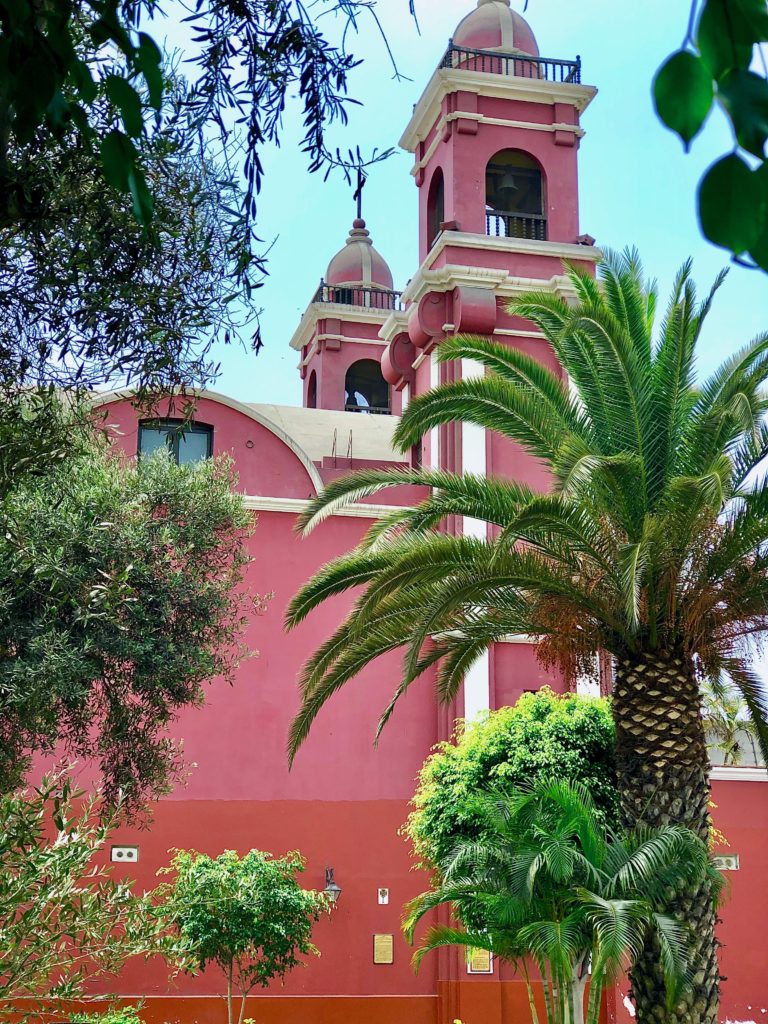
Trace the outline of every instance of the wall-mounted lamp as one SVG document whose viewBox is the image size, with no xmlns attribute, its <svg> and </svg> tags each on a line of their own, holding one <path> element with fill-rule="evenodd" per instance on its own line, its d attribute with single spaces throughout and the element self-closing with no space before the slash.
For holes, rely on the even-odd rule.
<svg viewBox="0 0 768 1024">
<path fill-rule="evenodd" d="M 325 872 L 325 884 L 324 893 L 328 898 L 333 907 L 338 903 L 342 890 L 340 886 L 334 881 L 334 869 L 330 867 L 326 867 Z"/>
</svg>

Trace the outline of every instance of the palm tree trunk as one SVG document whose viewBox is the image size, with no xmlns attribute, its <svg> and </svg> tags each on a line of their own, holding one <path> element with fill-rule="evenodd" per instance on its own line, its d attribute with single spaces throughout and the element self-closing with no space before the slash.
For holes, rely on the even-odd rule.
<svg viewBox="0 0 768 1024">
<path fill-rule="evenodd" d="M 689 828 L 707 842 L 709 831 L 709 762 L 700 709 L 699 691 L 690 659 L 678 653 L 654 651 L 617 661 L 613 703 L 617 732 L 617 778 L 624 824 L 631 827 L 641 822 L 654 827 L 676 823 Z M 650 944 L 631 973 L 632 993 L 637 1009 L 637 1024 L 717 1024 L 719 1001 L 719 973 L 715 927 L 716 917 L 708 882 L 670 895 L 670 909 L 692 929 L 692 989 L 672 1012 L 667 1010 L 664 984 L 658 966 L 658 953 Z"/>
</svg>

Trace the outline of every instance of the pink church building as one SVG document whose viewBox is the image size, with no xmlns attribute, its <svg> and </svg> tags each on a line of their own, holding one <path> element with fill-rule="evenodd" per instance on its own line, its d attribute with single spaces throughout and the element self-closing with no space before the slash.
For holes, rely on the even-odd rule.
<svg viewBox="0 0 768 1024">
<path fill-rule="evenodd" d="M 305 540 L 295 534 L 295 518 L 325 483 L 354 468 L 403 465 L 390 440 L 398 417 L 412 397 L 441 382 L 477 373 L 477 366 L 438 365 L 435 352 L 443 339 L 457 332 L 491 336 L 554 366 L 554 355 L 531 324 L 506 313 L 507 299 L 531 287 L 569 298 L 563 258 L 592 268 L 601 255 L 578 225 L 578 161 L 584 117 L 597 89 L 582 81 L 581 61 L 541 57 L 531 28 L 506 0 L 481 0 L 456 28 L 402 135 L 418 194 L 419 266 L 400 292 L 364 221 L 356 220 L 343 247 L 331 261 L 291 340 L 303 384 L 302 408 L 243 403 L 210 391 L 199 396 L 194 430 L 178 436 L 171 421 L 144 425 L 124 395 L 106 398 L 121 443 L 132 454 L 169 442 L 179 461 L 230 452 L 247 505 L 257 518 L 248 582 L 253 591 L 275 594 L 265 614 L 253 616 L 246 640 L 260 654 L 242 663 L 235 687 L 213 683 L 204 709 L 187 713 L 176 727 L 193 770 L 188 783 L 158 804 L 150 831 L 122 829 L 112 854 L 116 871 L 150 888 L 171 847 L 192 848 L 215 855 L 225 849 L 301 850 L 307 859 L 305 884 L 323 889 L 329 868 L 341 890 L 337 908 L 315 928 L 320 953 L 279 986 L 254 994 L 247 1013 L 260 1024 L 453 1024 L 515 1024 L 529 1019 L 524 987 L 505 964 L 493 963 L 490 973 L 475 973 L 457 949 L 430 956 L 415 976 L 400 926 L 403 905 L 425 887 L 398 832 L 406 817 L 418 770 L 434 743 L 451 735 L 456 719 L 513 703 L 526 690 L 563 683 L 540 669 L 530 637 L 510 637 L 478 661 L 467 674 L 461 698 L 450 708 L 439 707 L 428 679 L 411 688 L 375 750 L 372 733 L 398 677 L 399 660 L 382 658 L 324 709 L 290 773 L 285 753 L 288 728 L 299 701 L 296 683 L 303 660 L 334 630 L 347 602 L 319 610 L 289 637 L 281 629 L 286 604 L 313 571 L 353 546 L 387 506 L 370 501 L 332 517 Z M 762 767 L 712 769 L 717 825 L 729 839 L 730 897 L 722 912 L 723 1020 L 768 1022 L 768 886 L 768 774 Z M 542 471 L 516 447 L 471 425 L 434 430 L 408 457 L 415 464 L 506 476 L 544 487 Z M 211 1024 L 224 1020 L 221 979 L 212 972 L 170 983 L 161 967 L 137 965 L 119 980 L 122 995 L 143 998 L 146 1021 Z M 608 1003 L 608 1018 L 627 1020 L 625 984 Z M 409 504 L 420 494 L 404 487 L 375 500 Z M 476 536 L 486 526 L 466 519 L 455 528 Z M 392 939 L 392 957 L 375 956 Z"/>
</svg>

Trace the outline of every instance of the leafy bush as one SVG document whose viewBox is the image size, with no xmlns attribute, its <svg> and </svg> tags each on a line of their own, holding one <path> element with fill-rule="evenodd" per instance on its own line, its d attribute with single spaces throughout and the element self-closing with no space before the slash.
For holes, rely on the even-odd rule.
<svg viewBox="0 0 768 1024">
<path fill-rule="evenodd" d="M 509 790 L 549 777 L 583 783 L 594 801 L 601 822 L 612 825 L 618 821 L 618 803 L 615 785 L 614 760 L 615 729 L 607 699 L 557 694 L 546 687 L 534 694 L 524 694 L 514 706 L 500 709 L 462 729 L 452 741 L 441 743 L 423 765 L 413 803 L 414 808 L 403 830 L 410 839 L 421 866 L 433 868 L 450 854 L 457 842 L 479 838 L 485 833 L 476 800 L 478 792 L 489 788 Z"/>
<path fill-rule="evenodd" d="M 86 1013 L 75 1013 L 70 1018 L 71 1024 L 142 1024 L 137 1007 L 133 1006 L 126 1006 L 122 1007 L 110 1007 L 106 1012 Z"/>
</svg>

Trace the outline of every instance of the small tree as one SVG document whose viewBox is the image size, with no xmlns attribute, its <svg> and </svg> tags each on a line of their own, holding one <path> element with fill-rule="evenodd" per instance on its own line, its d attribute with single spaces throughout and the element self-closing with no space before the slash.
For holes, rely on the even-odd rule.
<svg viewBox="0 0 768 1024">
<path fill-rule="evenodd" d="M 128 958 L 169 948 L 163 936 L 163 922 L 156 916 L 149 897 L 134 895 L 129 883 L 114 881 L 99 855 L 107 845 L 115 823 L 114 815 L 100 815 L 97 796 L 84 802 L 64 774 L 45 778 L 35 790 L 10 794 L 0 798 L 0 1019 L 17 1021 L 32 1018 L 56 1000 L 81 998 L 85 981 L 118 972 Z"/>
<path fill-rule="evenodd" d="M 177 873 L 174 883 L 159 887 L 158 894 L 188 956 L 201 971 L 215 963 L 225 974 L 228 1023 L 242 1024 L 248 995 L 257 986 L 266 987 L 272 979 L 283 977 L 301 963 L 301 956 L 319 953 L 311 941 L 312 928 L 322 912 L 329 908 L 325 894 L 301 888 L 295 876 L 305 868 L 303 858 L 295 851 L 275 860 L 267 853 L 253 849 L 241 859 L 235 851 L 229 850 L 214 858 L 193 851 L 177 851 L 170 868 L 160 873 Z M 235 1015 L 235 1004 L 239 996 L 239 1009 Z"/>
<path fill-rule="evenodd" d="M 593 800 L 598 818 L 604 824 L 615 824 L 619 817 L 614 765 L 615 731 L 608 700 L 571 695 L 559 695 L 546 687 L 536 693 L 524 694 L 513 707 L 504 707 L 461 729 L 451 742 L 442 742 L 422 767 L 413 803 L 414 807 L 404 829 L 422 866 L 433 869 L 462 841 L 471 841 L 482 836 L 486 821 L 477 804 L 476 793 L 489 788 L 505 792 L 545 777 L 557 777 L 583 784 Z"/>
</svg>

